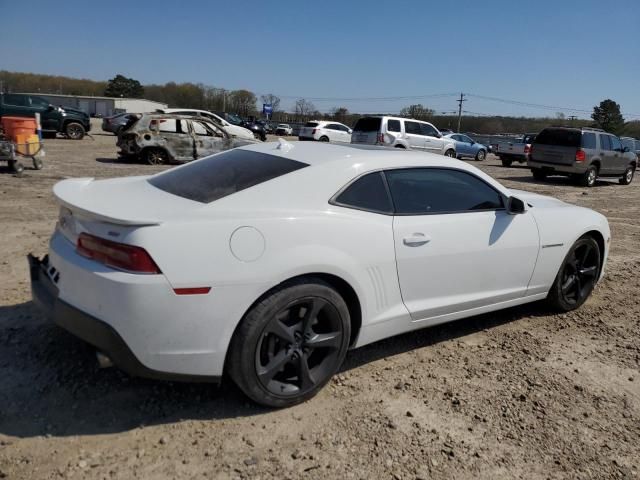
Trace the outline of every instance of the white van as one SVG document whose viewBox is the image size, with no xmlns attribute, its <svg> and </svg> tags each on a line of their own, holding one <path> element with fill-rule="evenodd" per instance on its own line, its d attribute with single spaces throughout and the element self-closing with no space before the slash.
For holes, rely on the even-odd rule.
<svg viewBox="0 0 640 480">
<path fill-rule="evenodd" d="M 357 144 L 367 144 L 418 150 L 441 154 L 452 158 L 456 158 L 455 142 L 451 139 L 443 136 L 433 124 L 423 121 L 398 117 L 382 116 L 368 116 L 359 119 L 354 127 L 350 143 Z"/>
</svg>

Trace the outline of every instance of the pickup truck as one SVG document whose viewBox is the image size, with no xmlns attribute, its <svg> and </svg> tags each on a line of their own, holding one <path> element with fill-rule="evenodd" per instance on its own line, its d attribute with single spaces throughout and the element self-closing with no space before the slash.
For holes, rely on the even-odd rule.
<svg viewBox="0 0 640 480">
<path fill-rule="evenodd" d="M 515 161 L 522 163 L 526 163 L 530 157 L 531 145 L 537 134 L 526 134 L 521 137 L 516 139 L 515 141 L 498 143 L 494 153 L 499 157 L 503 166 L 508 167 Z"/>
<path fill-rule="evenodd" d="M 0 93 L 0 117 L 7 116 L 27 117 L 34 118 L 36 112 L 40 114 L 43 134 L 52 134 L 61 133 L 74 140 L 79 140 L 83 138 L 86 132 L 90 131 L 91 126 L 89 115 L 82 111 L 66 107 L 64 108 L 52 105 L 49 101 L 41 97 L 25 94 Z"/>
</svg>

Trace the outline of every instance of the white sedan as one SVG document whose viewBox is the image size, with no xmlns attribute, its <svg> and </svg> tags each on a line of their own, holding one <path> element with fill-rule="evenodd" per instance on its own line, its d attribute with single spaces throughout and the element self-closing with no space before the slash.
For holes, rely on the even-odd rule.
<svg viewBox="0 0 640 480">
<path fill-rule="evenodd" d="M 59 325 L 98 348 L 102 359 L 138 376 L 219 381 L 225 371 L 252 400 L 278 408 L 301 402 L 317 393 L 339 369 L 348 350 L 412 330 L 543 299 L 561 312 L 575 309 L 584 303 L 603 273 L 611 239 L 607 220 L 601 214 L 548 197 L 508 189 L 471 165 L 439 155 L 363 146 L 340 146 L 307 142 L 292 144 L 283 140 L 226 151 L 152 176 L 96 180 L 89 178 L 62 180 L 53 190 L 62 208 L 48 254 L 42 261 L 30 255 L 33 297 Z"/>
<path fill-rule="evenodd" d="M 314 140 L 323 142 L 344 143 L 350 143 L 351 141 L 352 129 L 343 124 L 337 122 L 323 121 L 309 121 L 300 130 L 298 136 L 299 140 Z"/>
</svg>

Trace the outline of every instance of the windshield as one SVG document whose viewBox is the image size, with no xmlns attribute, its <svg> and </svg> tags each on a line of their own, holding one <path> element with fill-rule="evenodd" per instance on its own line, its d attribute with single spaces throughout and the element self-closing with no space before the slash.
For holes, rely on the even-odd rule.
<svg viewBox="0 0 640 480">
<path fill-rule="evenodd" d="M 231 123 L 235 125 L 239 125 L 242 123 L 242 119 L 238 116 L 233 114 L 226 114 L 226 118 L 229 123 Z"/>
</svg>

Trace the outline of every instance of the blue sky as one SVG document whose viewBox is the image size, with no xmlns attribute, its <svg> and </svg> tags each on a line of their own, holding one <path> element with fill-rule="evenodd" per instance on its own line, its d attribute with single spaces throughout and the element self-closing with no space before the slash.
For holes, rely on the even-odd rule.
<svg viewBox="0 0 640 480">
<path fill-rule="evenodd" d="M 640 0 L 533 1 L 410 1 L 380 2 L 352 0 L 312 2 L 236 1 L 163 1 L 93 2 L 89 0 L 60 2 L 0 0 L 2 15 L 0 69 L 105 80 L 119 73 L 149 83 L 193 81 L 230 89 L 246 88 L 258 94 L 271 92 L 280 96 L 286 109 L 299 97 L 310 98 L 321 112 L 340 106 L 361 112 L 397 111 L 410 103 L 422 103 L 440 112 L 456 110 L 455 96 L 425 97 L 429 95 L 471 93 L 463 109 L 482 114 L 553 115 L 558 112 L 586 117 L 590 114 L 562 109 L 589 110 L 602 99 L 611 98 L 619 103 L 629 119 L 640 119 Z M 490 97 L 551 106 L 547 110 L 477 97 Z M 352 99 L 414 96 L 423 98 L 359 100 Z"/>
</svg>

